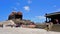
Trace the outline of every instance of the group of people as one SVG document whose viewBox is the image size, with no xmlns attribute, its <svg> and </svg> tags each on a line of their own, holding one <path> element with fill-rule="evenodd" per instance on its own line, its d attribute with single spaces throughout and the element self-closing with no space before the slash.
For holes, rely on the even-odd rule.
<svg viewBox="0 0 60 34">
<path fill-rule="evenodd" d="M 47 32 L 49 29 L 50 31 L 53 26 L 53 24 L 60 24 L 60 23 L 59 19 L 54 19 L 53 22 L 51 21 L 48 23 L 46 23 L 47 28 Z"/>
<path fill-rule="evenodd" d="M 60 23 L 59 19 L 55 19 L 54 22 L 54 24 L 60 24 Z"/>
</svg>

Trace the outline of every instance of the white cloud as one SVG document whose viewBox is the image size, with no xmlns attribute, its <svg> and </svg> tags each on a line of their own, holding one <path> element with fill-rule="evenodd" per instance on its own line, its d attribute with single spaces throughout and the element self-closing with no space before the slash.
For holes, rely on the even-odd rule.
<svg viewBox="0 0 60 34">
<path fill-rule="evenodd" d="M 30 9 L 30 7 L 28 6 L 24 6 L 24 8 L 23 6 L 24 10 L 29 11 Z"/>
<path fill-rule="evenodd" d="M 14 8 L 14 10 L 17 10 L 17 8 Z"/>
<path fill-rule="evenodd" d="M 11 8 L 14 10 L 17 10 L 17 8 L 15 7 Z"/>
<path fill-rule="evenodd" d="M 12 10 L 19 10 L 15 7 L 11 7 Z"/>
<path fill-rule="evenodd" d="M 57 9 L 54 11 L 51 12 L 60 12 L 60 8 L 58 9 Z"/>
<path fill-rule="evenodd" d="M 31 19 L 30 17 L 31 21 L 38 22 L 44 22 L 45 21 L 45 17 L 43 16 L 36 16 L 32 18 Z"/>
<path fill-rule="evenodd" d="M 16 6 L 19 6 L 20 4 L 20 2 L 16 2 Z"/>
<path fill-rule="evenodd" d="M 56 10 L 59 11 L 60 11 L 60 7 L 59 9 Z"/>
<path fill-rule="evenodd" d="M 55 4 L 53 7 L 57 7 Z"/>
<path fill-rule="evenodd" d="M 28 0 L 28 4 L 31 4 L 33 2 L 30 0 Z"/>
<path fill-rule="evenodd" d="M 41 19 L 45 19 L 45 17 L 43 16 L 35 16 L 36 18 Z"/>
<path fill-rule="evenodd" d="M 18 6 L 21 4 L 18 2 L 15 4 Z"/>
</svg>

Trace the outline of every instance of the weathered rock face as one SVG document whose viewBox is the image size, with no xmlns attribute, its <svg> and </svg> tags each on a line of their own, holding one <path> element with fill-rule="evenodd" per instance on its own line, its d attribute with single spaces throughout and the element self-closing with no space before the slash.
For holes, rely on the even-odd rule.
<svg viewBox="0 0 60 34">
<path fill-rule="evenodd" d="M 26 26 L 26 27 L 31 27 L 31 28 L 34 28 L 35 26 L 34 22 L 31 22 L 30 20 L 25 20 L 21 18 L 23 17 L 23 15 L 22 12 L 17 12 L 17 13 L 16 12 L 12 12 L 9 16 L 8 18 L 8 20 L 11 20 L 14 21 L 15 24 L 16 24 L 16 27 L 20 27 L 22 25 L 24 27 Z M 29 25 L 27 26 L 27 25 Z M 23 25 L 22 24 L 23 24 Z"/>
<path fill-rule="evenodd" d="M 11 13 L 8 17 L 8 21 L 9 20 L 15 19 L 15 14 Z"/>
<path fill-rule="evenodd" d="M 15 13 L 17 12 L 13 12 L 9 15 L 8 20 L 12 20 L 16 23 L 20 23 L 22 19 L 23 15 L 22 17 L 22 12 L 19 12 Z"/>
<path fill-rule="evenodd" d="M 18 13 L 13 12 L 9 15 L 8 20 L 17 19 L 21 19 L 22 21 L 23 14 L 22 16 L 22 12 L 16 12 Z"/>
<path fill-rule="evenodd" d="M 23 18 L 22 13 L 23 12 L 17 12 L 15 17 L 17 18 L 15 19 L 21 19 L 22 21 L 22 16 Z"/>
<path fill-rule="evenodd" d="M 31 21 L 30 20 L 26 20 L 22 19 L 23 15 L 22 12 L 19 12 L 15 13 L 17 12 L 13 12 L 9 15 L 8 20 L 13 20 L 15 24 L 22 24 L 20 23 L 26 24 L 26 25 L 31 23 Z"/>
</svg>

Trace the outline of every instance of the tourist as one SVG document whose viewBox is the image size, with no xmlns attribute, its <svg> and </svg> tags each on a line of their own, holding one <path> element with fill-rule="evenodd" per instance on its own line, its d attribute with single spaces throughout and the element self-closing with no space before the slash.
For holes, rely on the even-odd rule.
<svg viewBox="0 0 60 34">
<path fill-rule="evenodd" d="M 57 19 L 55 19 L 55 23 L 58 24 L 59 24 L 59 20 Z"/>
<path fill-rule="evenodd" d="M 53 22 L 50 22 L 48 27 L 49 29 L 50 30 L 51 30 L 53 26 Z"/>
<path fill-rule="evenodd" d="M 46 23 L 46 30 L 49 31 L 49 23 Z"/>
</svg>

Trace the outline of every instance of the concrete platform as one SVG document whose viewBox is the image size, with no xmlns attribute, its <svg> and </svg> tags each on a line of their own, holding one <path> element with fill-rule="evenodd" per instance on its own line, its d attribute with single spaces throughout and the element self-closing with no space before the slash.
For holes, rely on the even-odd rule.
<svg viewBox="0 0 60 34">
<path fill-rule="evenodd" d="M 12 27 L 14 28 L 8 27 L 3 27 L 5 28 L 0 28 L 0 34 L 60 34 L 60 32 L 57 32 L 47 31 L 43 29 L 39 29 L 31 28 L 24 28 L 20 27 L 18 28 Z"/>
</svg>

